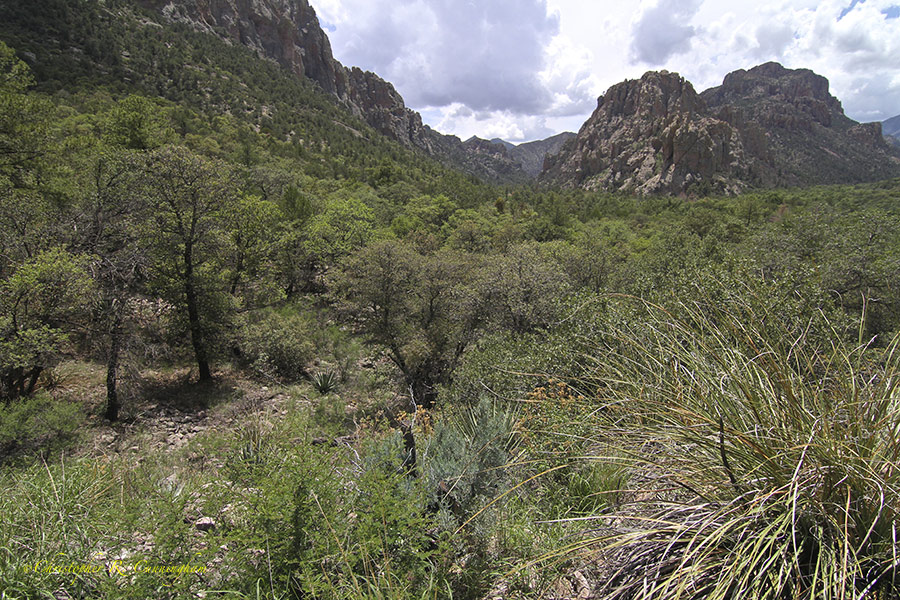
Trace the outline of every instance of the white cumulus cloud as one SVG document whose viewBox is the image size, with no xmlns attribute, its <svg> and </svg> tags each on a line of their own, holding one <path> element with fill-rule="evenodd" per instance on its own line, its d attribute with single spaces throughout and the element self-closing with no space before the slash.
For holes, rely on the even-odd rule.
<svg viewBox="0 0 900 600">
<path fill-rule="evenodd" d="M 728 0 L 642 0 L 638 2 L 566 0 L 311 0 L 328 32 L 336 57 L 344 63 L 374 71 L 397 86 L 409 106 L 421 112 L 425 121 L 440 131 L 466 138 L 474 134 L 523 142 L 566 130 L 577 130 L 595 108 L 597 96 L 622 79 L 640 77 L 648 68 L 675 70 L 693 82 L 698 91 L 721 83 L 727 73 L 775 59 L 790 68 L 809 68 L 831 80 L 831 91 L 841 100 L 849 116 L 858 120 L 880 120 L 900 114 L 900 0 L 787 0 L 751 2 Z"/>
</svg>

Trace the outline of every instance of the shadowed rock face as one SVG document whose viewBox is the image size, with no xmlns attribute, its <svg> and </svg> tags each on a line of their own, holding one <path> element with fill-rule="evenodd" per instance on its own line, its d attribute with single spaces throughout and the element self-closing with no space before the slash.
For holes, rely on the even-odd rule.
<svg viewBox="0 0 900 600">
<path fill-rule="evenodd" d="M 516 164 L 496 163 L 488 153 L 471 155 L 458 137 L 443 135 L 424 125 L 420 115 L 406 107 L 402 98 L 393 85 L 373 73 L 346 67 L 334 59 L 328 37 L 320 26 L 316 13 L 307 0 L 137 0 L 144 6 L 161 13 L 170 20 L 186 23 L 197 29 L 211 33 L 254 49 L 260 56 L 277 62 L 297 75 L 312 80 L 379 132 L 411 148 L 416 148 L 487 180 L 518 181 L 526 179 L 527 175 Z"/>
<path fill-rule="evenodd" d="M 728 75 L 721 86 L 697 94 L 692 85 L 676 74 L 665 72 L 649 72 L 639 80 L 616 84 L 599 100 L 597 109 L 576 137 L 558 155 L 547 159 L 542 180 L 592 189 L 675 194 L 696 190 L 735 193 L 746 187 L 770 187 L 827 183 L 852 183 L 900 176 L 900 161 L 881 137 L 880 123 L 860 125 L 845 116 L 839 101 L 828 93 L 828 80 L 808 70 L 789 70 L 774 62 L 747 71 L 741 70 Z"/>
<path fill-rule="evenodd" d="M 524 143 L 514 147 L 510 152 L 512 158 L 520 163 L 525 171 L 534 177 L 538 177 L 542 171 L 545 158 L 549 155 L 558 153 L 566 141 L 575 137 L 575 134 L 570 132 L 564 132 L 543 140 Z"/>
</svg>

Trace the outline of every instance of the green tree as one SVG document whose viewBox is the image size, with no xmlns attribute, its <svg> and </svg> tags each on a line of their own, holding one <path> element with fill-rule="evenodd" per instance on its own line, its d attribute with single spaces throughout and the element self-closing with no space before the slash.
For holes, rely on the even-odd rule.
<svg viewBox="0 0 900 600">
<path fill-rule="evenodd" d="M 48 122 L 54 108 L 44 99 L 27 91 L 33 81 L 28 67 L 16 58 L 12 49 L 0 42 L 0 277 L 6 277 L 23 261 L 38 254 L 49 246 L 46 231 L 52 222 L 50 203 L 40 189 L 44 158 L 50 146 Z"/>
<path fill-rule="evenodd" d="M 54 364 L 64 350 L 70 333 L 81 323 L 81 312 L 89 297 L 91 285 L 84 258 L 72 255 L 59 247 L 39 254 L 20 265 L 11 276 L 0 284 L 0 392 L 8 400 L 32 393 L 42 372 Z"/>
<path fill-rule="evenodd" d="M 353 192 L 343 190 L 329 195 L 326 199 L 324 210 L 310 219 L 306 231 L 306 244 L 309 254 L 319 257 L 320 263 L 328 265 L 333 264 L 365 245 L 372 236 L 375 217 L 373 211 Z"/>
<path fill-rule="evenodd" d="M 260 306 L 281 298 L 283 293 L 275 287 L 276 280 L 274 258 L 278 240 L 278 224 L 283 215 L 276 204 L 251 195 L 244 195 L 234 199 L 223 211 L 222 216 L 230 243 L 225 256 L 226 277 L 230 294 L 241 299 L 246 307 Z"/>
<path fill-rule="evenodd" d="M 132 150 L 152 150 L 164 144 L 167 139 L 173 137 L 174 132 L 169 125 L 167 117 L 161 111 L 160 107 L 150 100 L 144 97 L 136 95 L 129 95 L 117 103 L 110 113 L 105 128 L 104 137 L 110 145 Z"/>
<path fill-rule="evenodd" d="M 336 291 L 350 317 L 354 318 L 372 341 L 386 348 L 391 359 L 401 372 L 415 402 L 430 408 L 437 398 L 437 385 L 448 382 L 462 354 L 475 337 L 480 321 L 480 314 L 471 284 L 475 271 L 472 264 L 461 255 L 446 253 L 422 256 L 405 243 L 390 240 L 373 244 L 363 249 L 348 260 L 337 277 Z"/>
<path fill-rule="evenodd" d="M 143 230 L 145 242 L 150 250 L 152 274 L 156 288 L 163 297 L 181 309 L 187 320 L 187 326 L 201 382 L 212 379 L 210 367 L 211 333 L 226 319 L 229 308 L 223 264 L 224 250 L 227 246 L 224 215 L 236 203 L 236 193 L 226 164 L 199 156 L 183 147 L 162 147 L 148 155 L 142 175 L 142 185 L 149 211 Z"/>
<path fill-rule="evenodd" d="M 546 256 L 541 250 L 541 244 L 527 243 L 514 246 L 504 255 L 490 257 L 478 284 L 483 312 L 496 326 L 519 333 L 524 333 L 548 327 L 561 317 L 561 299 L 572 289 L 568 279 L 557 263 Z"/>
<path fill-rule="evenodd" d="M 137 154 L 101 148 L 86 162 L 84 172 L 86 178 L 81 199 L 81 205 L 75 217 L 76 229 L 79 233 L 72 245 L 93 258 L 91 269 L 96 289 L 93 341 L 101 347 L 106 359 L 107 371 L 106 383 L 107 397 L 105 416 L 111 421 L 117 421 L 121 404 L 118 386 L 122 351 L 128 336 L 129 304 L 143 291 L 148 260 L 147 252 L 140 238 L 141 225 L 147 214 L 139 186 L 142 157 Z"/>
</svg>

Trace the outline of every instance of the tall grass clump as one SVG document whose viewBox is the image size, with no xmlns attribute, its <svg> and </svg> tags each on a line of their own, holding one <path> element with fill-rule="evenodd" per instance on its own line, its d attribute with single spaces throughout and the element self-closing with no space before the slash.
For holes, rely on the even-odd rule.
<svg viewBox="0 0 900 600">
<path fill-rule="evenodd" d="M 900 543 L 896 523 L 900 500 L 900 337 L 885 345 L 875 340 L 853 340 L 829 328 L 823 313 L 809 317 L 809 325 L 798 337 L 772 335 L 768 312 L 754 310 L 752 301 L 736 310 L 727 303 L 681 303 L 670 310 L 643 303 L 643 317 L 611 324 L 599 339 L 587 380 L 604 406 L 598 438 L 629 450 L 633 468 L 643 473 L 643 488 L 629 492 L 633 501 L 613 515 L 602 538 L 604 561 L 609 570 L 603 597 L 614 599 L 848 599 L 900 597 Z"/>
</svg>

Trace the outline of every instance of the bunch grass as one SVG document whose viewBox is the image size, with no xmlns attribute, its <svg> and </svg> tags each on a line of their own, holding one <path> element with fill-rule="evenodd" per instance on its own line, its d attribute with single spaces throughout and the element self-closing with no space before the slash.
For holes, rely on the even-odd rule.
<svg viewBox="0 0 900 600">
<path fill-rule="evenodd" d="M 895 521 L 900 503 L 900 350 L 900 337 L 880 347 L 877 340 L 849 342 L 835 330 L 826 336 L 776 337 L 765 326 L 768 315 L 749 304 L 738 311 L 727 305 L 700 302 L 678 305 L 673 311 L 644 303 L 645 319 L 613 325 L 597 348 L 587 380 L 605 405 L 597 438 L 628 448 L 633 469 L 642 471 L 650 484 L 631 494 L 632 503 L 612 514 L 611 526 L 599 536 L 609 573 L 602 596 L 611 599 L 850 599 L 900 597 L 900 542 Z M 805 332 L 827 329 L 827 318 L 812 318 Z"/>
</svg>

